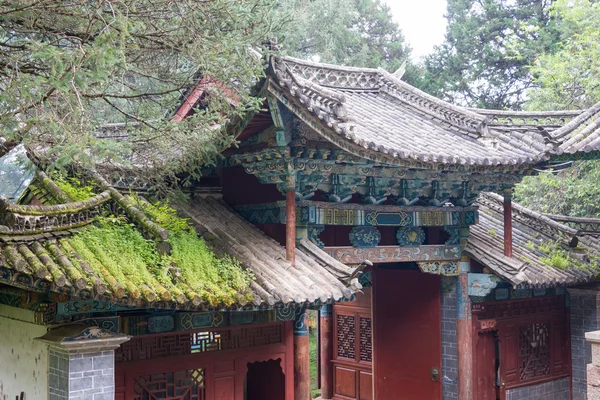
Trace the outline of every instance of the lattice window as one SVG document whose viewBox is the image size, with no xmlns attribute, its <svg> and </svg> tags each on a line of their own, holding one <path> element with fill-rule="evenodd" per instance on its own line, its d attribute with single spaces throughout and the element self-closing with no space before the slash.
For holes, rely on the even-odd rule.
<svg viewBox="0 0 600 400">
<path fill-rule="evenodd" d="M 205 371 L 201 368 L 196 369 L 165 373 L 158 373 L 134 377 L 134 395 L 133 400 L 153 400 L 157 399 L 180 400 L 205 400 Z"/>
<path fill-rule="evenodd" d="M 220 331 L 169 334 L 158 336 L 133 338 L 115 351 L 116 362 L 132 361 L 174 356 L 223 350 L 244 348 L 281 343 L 283 342 L 283 324 L 275 324 L 259 327 L 234 328 Z"/>
<path fill-rule="evenodd" d="M 191 353 L 197 353 L 213 351 L 221 350 L 221 334 L 216 332 L 200 332 L 196 333 L 191 333 L 191 345 L 190 347 Z"/>
<path fill-rule="evenodd" d="M 346 315 L 337 315 L 337 355 L 344 358 L 355 359 L 356 352 L 355 345 L 356 347 L 355 317 Z"/>
<path fill-rule="evenodd" d="M 521 381 L 533 379 L 549 375 L 550 371 L 551 358 L 550 351 L 549 324 L 545 323 L 535 323 L 519 327 L 519 361 L 520 377 Z"/>
<path fill-rule="evenodd" d="M 359 338 L 360 342 L 360 360 L 366 362 L 372 362 L 372 331 L 371 318 L 364 317 L 360 317 L 360 326 L 359 324 L 360 336 Z"/>
</svg>

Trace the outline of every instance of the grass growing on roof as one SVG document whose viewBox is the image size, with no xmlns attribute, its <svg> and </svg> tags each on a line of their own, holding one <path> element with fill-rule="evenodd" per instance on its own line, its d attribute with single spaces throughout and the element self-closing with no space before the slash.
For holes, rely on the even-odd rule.
<svg viewBox="0 0 600 400">
<path fill-rule="evenodd" d="M 74 201 L 80 201 L 88 199 L 95 196 L 94 189 L 93 185 L 84 185 L 79 179 L 72 177 L 66 177 L 63 175 L 58 173 L 54 173 L 52 177 L 53 182 L 70 198 Z"/>
<path fill-rule="evenodd" d="M 132 194 L 131 198 L 148 217 L 169 231 L 169 241 L 173 247 L 171 256 L 181 270 L 182 277 L 192 289 L 199 293 L 203 292 L 209 294 L 207 301 L 221 303 L 229 305 L 236 301 L 237 295 L 242 300 L 251 301 L 250 284 L 252 277 L 251 272 L 243 269 L 240 262 L 229 255 L 217 256 L 208 246 L 204 240 L 198 237 L 195 230 L 186 219 L 179 217 L 176 210 L 171 207 L 168 202 L 149 203 Z"/>
<path fill-rule="evenodd" d="M 142 210 L 154 221 L 169 231 L 169 241 L 173 247 L 170 255 L 159 254 L 154 241 L 144 238 L 138 227 L 121 217 L 99 217 L 92 226 L 65 240 L 99 276 L 107 276 L 106 271 L 125 287 L 128 294 L 134 297 L 145 297 L 151 291 L 158 298 L 165 298 L 165 291 L 175 294 L 183 292 L 178 287 L 185 287 L 184 293 L 193 292 L 213 306 L 222 305 L 228 306 L 237 302 L 251 302 L 252 298 L 250 291 L 251 273 L 243 269 L 239 261 L 227 255 L 219 256 L 197 235 L 195 229 L 184 219 L 177 216 L 176 211 L 167 204 L 152 204 L 139 200 L 137 206 Z M 170 266 L 178 268 L 181 272 L 178 278 L 169 273 Z"/>
</svg>

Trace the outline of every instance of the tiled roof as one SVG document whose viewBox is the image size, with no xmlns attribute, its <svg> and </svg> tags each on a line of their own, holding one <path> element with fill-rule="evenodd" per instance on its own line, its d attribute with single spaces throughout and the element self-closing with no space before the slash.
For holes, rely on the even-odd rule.
<svg viewBox="0 0 600 400">
<path fill-rule="evenodd" d="M 226 282 L 224 291 L 231 294 L 226 301 L 212 290 L 216 282 L 198 281 L 202 278 L 185 274 L 175 259 L 166 272 L 155 265 L 120 259 L 118 254 L 109 255 L 102 243 L 86 240 L 86 234 L 93 228 L 96 217 L 110 212 L 125 216 L 143 236 L 156 242 L 157 250 L 170 251 L 169 234 L 132 205 L 131 200 L 111 188 L 88 200 L 45 206 L 12 205 L 0 200 L 0 283 L 29 290 L 62 293 L 82 299 L 100 299 L 131 306 L 149 306 L 173 309 L 216 309 L 248 307 L 268 307 L 293 303 L 318 303 L 351 298 L 361 286 L 352 274 L 356 270 L 337 262 L 309 243 L 302 243 L 297 255 L 297 265 L 294 269 L 285 259 L 285 249 L 239 217 L 221 201 L 209 197 L 181 207 L 190 213 L 194 224 L 200 228 L 213 251 L 226 253 L 238 258 L 242 265 L 233 268 L 244 268 L 251 271 L 254 278 L 248 284 Z M 35 185 L 46 186 L 52 183 L 39 179 L 39 174 Z"/>
<path fill-rule="evenodd" d="M 287 303 L 294 301 L 298 303 L 320 301 L 348 299 L 361 287 L 357 279 L 353 274 L 355 270 L 334 259 L 306 239 L 302 240 L 296 252 L 296 265 L 295 269 L 286 259 L 285 248 L 241 217 L 221 200 L 210 196 L 198 198 L 186 205 L 179 206 L 191 219 L 199 232 L 204 232 L 204 236 L 209 238 L 211 245 L 236 257 L 247 268 L 253 272 L 256 280 L 251 286 L 257 297 L 268 303 L 281 302 Z"/>
<path fill-rule="evenodd" d="M 504 240 L 503 206 L 501 197 L 493 194 L 484 194 L 478 199 L 479 213 L 479 223 L 471 227 L 465 253 L 502 278 L 508 280 L 515 286 L 535 287 L 540 286 L 566 286 L 584 283 L 593 279 L 600 271 L 597 260 L 600 255 L 600 238 L 582 234 L 577 230 L 553 220 L 546 216 L 513 203 L 513 258 L 506 257 L 503 252 Z M 549 256 L 540 250 L 540 243 L 544 249 L 544 243 L 548 246 L 561 246 L 565 253 L 569 253 L 573 263 L 565 268 L 556 268 L 543 260 Z M 588 263 L 591 258 L 594 262 Z"/>
<path fill-rule="evenodd" d="M 582 113 L 567 124 L 552 133 L 553 139 L 560 142 L 560 145 L 553 151 L 557 154 L 561 154 L 565 153 L 572 154 L 579 152 L 587 153 L 593 151 L 598 151 L 600 148 L 600 103 L 598 103 Z"/>
<path fill-rule="evenodd" d="M 420 91 L 381 69 L 353 68 L 316 63 L 286 57 L 272 59 L 273 91 L 281 91 L 302 106 L 326 127 L 337 134 L 337 140 L 346 141 L 361 148 L 395 158 L 433 163 L 475 165 L 506 165 L 535 164 L 549 159 L 553 152 L 576 151 L 600 148 L 600 130 L 590 133 L 592 127 L 581 130 L 581 123 L 594 119 L 590 110 L 583 113 L 574 111 L 540 112 L 535 113 L 475 110 L 455 106 Z M 578 139 L 568 139 L 565 135 L 568 130 L 579 129 Z M 600 119 L 588 124 L 598 127 Z M 574 147 L 573 140 L 580 144 Z"/>
</svg>

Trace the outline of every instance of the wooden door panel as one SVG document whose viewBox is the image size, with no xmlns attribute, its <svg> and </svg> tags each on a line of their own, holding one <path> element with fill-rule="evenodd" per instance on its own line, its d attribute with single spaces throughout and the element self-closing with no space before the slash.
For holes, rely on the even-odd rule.
<svg viewBox="0 0 600 400">
<path fill-rule="evenodd" d="M 234 389 L 235 387 L 234 376 L 224 376 L 226 377 L 214 378 L 214 400 L 231 400 L 235 398 L 235 394 Z"/>
<path fill-rule="evenodd" d="M 432 380 L 430 373 L 432 368 L 441 369 L 441 337 L 440 294 L 439 277 L 421 272 L 379 268 L 375 270 L 373 287 L 374 307 L 373 313 L 374 333 L 374 351 L 375 399 L 430 400 L 441 400 L 441 384 L 439 380 Z"/>
<path fill-rule="evenodd" d="M 372 374 L 371 372 L 359 371 L 359 400 L 373 400 Z"/>
<path fill-rule="evenodd" d="M 356 370 L 351 368 L 347 368 L 339 366 L 335 366 L 334 378 L 335 382 L 335 394 L 352 398 L 356 398 L 356 388 L 357 384 L 356 379 Z"/>
<path fill-rule="evenodd" d="M 475 370 L 476 399 L 481 400 L 496 400 L 496 358 L 495 339 L 494 332 L 479 333 L 476 347 Z"/>
</svg>

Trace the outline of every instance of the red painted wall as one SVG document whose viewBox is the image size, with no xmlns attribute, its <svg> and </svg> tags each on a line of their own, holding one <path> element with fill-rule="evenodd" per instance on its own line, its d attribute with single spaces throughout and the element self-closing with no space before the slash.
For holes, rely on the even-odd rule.
<svg viewBox="0 0 600 400">
<path fill-rule="evenodd" d="M 244 400 L 244 396 L 248 367 L 249 363 L 262 362 L 276 360 L 283 373 L 283 382 L 279 381 L 278 385 L 284 384 L 285 397 L 267 397 L 263 400 L 293 400 L 294 379 L 293 374 L 293 322 L 278 323 L 284 325 L 283 338 L 283 343 L 233 350 L 225 350 L 191 354 L 174 357 L 152 358 L 154 359 L 115 363 L 115 400 L 133 400 L 135 377 L 168 372 L 191 370 L 205 368 L 205 400 Z M 276 368 L 262 370 L 273 374 L 273 380 L 282 379 L 279 373 L 275 374 Z M 266 379 L 271 378 L 270 374 Z M 262 385 L 259 381 L 258 386 Z"/>
</svg>

